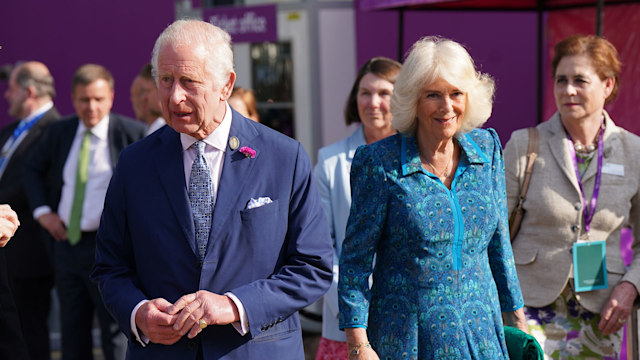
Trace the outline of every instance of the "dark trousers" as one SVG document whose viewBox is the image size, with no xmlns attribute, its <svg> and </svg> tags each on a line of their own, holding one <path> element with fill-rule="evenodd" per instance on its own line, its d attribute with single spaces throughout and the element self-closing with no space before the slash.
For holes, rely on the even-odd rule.
<svg viewBox="0 0 640 360">
<path fill-rule="evenodd" d="M 9 285 L 7 273 L 4 249 L 0 247 L 0 359 L 13 360 L 27 360 L 28 357 L 26 345 L 22 335 L 21 328 L 17 312 Z"/>
<path fill-rule="evenodd" d="M 23 336 L 26 342 L 31 360 L 46 360 L 50 359 L 50 345 L 48 319 L 51 303 L 51 292 L 53 285 L 53 273 L 51 277 L 35 278 L 28 278 L 10 277 L 11 288 L 22 327 Z"/>
<path fill-rule="evenodd" d="M 72 246 L 67 242 L 56 242 L 54 252 L 56 276 L 56 285 L 61 308 L 62 360 L 82 360 L 93 359 L 92 350 L 92 332 L 94 311 L 100 324 L 102 348 L 105 360 L 117 360 L 116 354 L 122 353 L 121 343 L 115 339 L 122 336 L 115 321 L 107 311 L 103 303 L 96 284 L 89 279 L 95 259 L 96 232 L 86 233 L 82 232 L 82 237 L 78 244 Z"/>
</svg>

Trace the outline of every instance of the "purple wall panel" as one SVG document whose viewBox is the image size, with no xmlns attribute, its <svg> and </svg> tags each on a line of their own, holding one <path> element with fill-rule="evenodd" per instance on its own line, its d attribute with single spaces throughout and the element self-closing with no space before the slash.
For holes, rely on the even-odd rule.
<svg viewBox="0 0 640 360">
<path fill-rule="evenodd" d="M 70 99 L 72 73 L 81 65 L 89 62 L 101 64 L 111 71 L 115 79 L 115 98 L 113 111 L 127 115 L 133 116 L 129 95 L 130 84 L 143 65 L 150 60 L 153 44 L 159 33 L 174 20 L 174 0 L 113 0 L 100 2 L 73 0 L 62 0 L 53 2 L 45 0 L 21 0 L 19 1 L 4 1 L 0 7 L 0 66 L 18 61 L 37 60 L 44 62 L 50 69 L 56 82 L 57 97 L 54 102 L 62 114 L 70 114 L 74 112 Z M 12 121 L 7 113 L 8 108 L 6 102 L 3 98 L 0 102 L 0 126 Z M 0 90 L 3 95 L 7 87 L 7 81 L 0 81 Z"/>
<path fill-rule="evenodd" d="M 397 49 L 398 37 L 398 29 L 399 19 L 398 12 L 394 10 L 386 11 L 360 11 L 356 10 L 356 20 L 357 70 L 369 59 L 376 56 L 385 56 L 397 60 L 398 48 Z"/>
</svg>

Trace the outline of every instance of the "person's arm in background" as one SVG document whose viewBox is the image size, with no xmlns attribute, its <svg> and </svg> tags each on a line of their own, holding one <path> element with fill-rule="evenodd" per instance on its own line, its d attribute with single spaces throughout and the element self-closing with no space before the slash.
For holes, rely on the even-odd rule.
<svg viewBox="0 0 640 360">
<path fill-rule="evenodd" d="M 338 264 L 339 260 L 337 249 L 337 244 L 335 236 L 335 226 L 332 212 L 331 193 L 330 176 L 325 157 L 322 151 L 318 151 L 318 161 L 314 169 L 314 175 L 322 205 L 324 210 L 329 227 L 333 248 L 333 275 L 332 282 L 327 292 L 323 298 L 323 300 L 331 311 L 331 314 L 323 314 L 323 316 L 329 315 L 337 319 L 339 313 L 338 304 L 338 295 L 337 291 L 339 268 Z"/>
<path fill-rule="evenodd" d="M 55 143 L 57 136 L 60 132 L 60 123 L 52 125 L 36 145 L 25 162 L 23 172 L 23 178 L 26 194 L 29 201 L 29 205 L 33 212 L 34 217 L 39 223 L 55 240 L 60 241 L 67 239 L 66 229 L 61 219 L 57 213 L 52 211 L 52 207 L 47 200 L 47 188 L 52 185 L 47 183 L 47 177 L 50 171 L 56 151 L 55 150 Z"/>
</svg>

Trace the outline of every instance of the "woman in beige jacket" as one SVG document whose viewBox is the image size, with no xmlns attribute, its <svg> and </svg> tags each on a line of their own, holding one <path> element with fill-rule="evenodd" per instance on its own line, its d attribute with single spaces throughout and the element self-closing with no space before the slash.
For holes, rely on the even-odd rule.
<svg viewBox="0 0 640 360">
<path fill-rule="evenodd" d="M 551 119 L 537 126 L 539 137 L 538 153 L 524 207 L 526 211 L 520 230 L 513 243 L 514 256 L 525 302 L 525 311 L 530 332 L 537 338 L 549 358 L 572 359 L 596 358 L 615 359 L 619 357 L 623 325 L 629 315 L 640 284 L 640 219 L 640 138 L 615 125 L 603 107 L 617 95 L 620 67 L 616 49 L 605 39 L 594 36 L 572 36 L 557 43 L 552 64 L 555 98 L 558 111 Z M 528 134 L 527 129 L 514 132 L 505 149 L 506 176 L 509 212 L 516 207 L 526 165 Z M 633 244 L 634 256 L 631 266 L 626 270 L 620 251 L 620 231 L 623 226 L 631 226 L 636 240 Z M 587 258 L 582 257 L 587 246 L 598 245 L 599 240 L 605 256 Z M 599 267 L 607 267 L 600 278 L 595 270 L 592 279 L 584 275 Z M 577 271 L 583 278 L 576 283 L 574 275 Z M 585 246 L 575 248 L 574 243 Z"/>
</svg>

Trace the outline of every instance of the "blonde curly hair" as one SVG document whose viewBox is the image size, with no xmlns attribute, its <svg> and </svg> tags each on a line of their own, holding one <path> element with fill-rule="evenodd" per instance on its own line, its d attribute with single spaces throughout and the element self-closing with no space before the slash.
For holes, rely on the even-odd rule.
<svg viewBox="0 0 640 360">
<path fill-rule="evenodd" d="M 464 47 L 455 41 L 437 36 L 427 36 L 414 43 L 407 56 L 400 72 L 396 80 L 394 91 L 391 101 L 392 123 L 397 130 L 404 133 L 415 133 L 417 126 L 417 107 L 422 89 L 440 78 L 454 86 L 467 95 L 466 111 L 462 119 L 460 131 L 465 132 L 480 127 L 487 121 L 491 114 L 495 86 L 494 81 L 488 74 L 484 74 L 476 70 L 473 60 Z"/>
</svg>

